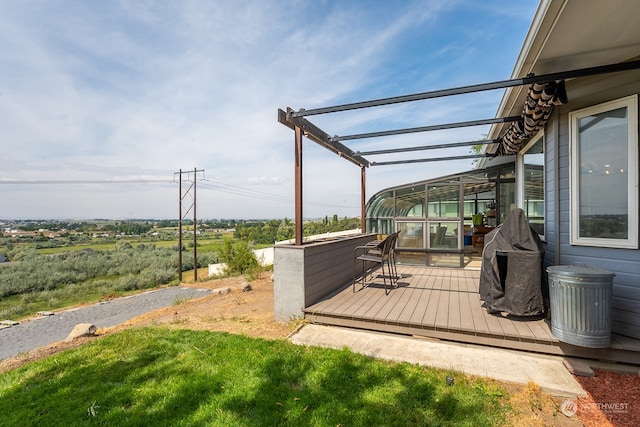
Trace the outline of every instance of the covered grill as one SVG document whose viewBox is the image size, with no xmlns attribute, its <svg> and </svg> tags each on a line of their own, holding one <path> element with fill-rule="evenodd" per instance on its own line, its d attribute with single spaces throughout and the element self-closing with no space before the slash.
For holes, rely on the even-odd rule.
<svg viewBox="0 0 640 427">
<path fill-rule="evenodd" d="M 542 290 L 542 262 L 544 251 L 539 235 L 528 225 L 523 209 L 513 209 L 504 222 L 485 236 L 485 244 L 482 257 L 482 263 L 479 287 L 480 298 L 484 301 L 483 306 L 490 312 L 504 312 L 517 316 L 532 316 L 544 314 L 544 298 Z"/>
</svg>

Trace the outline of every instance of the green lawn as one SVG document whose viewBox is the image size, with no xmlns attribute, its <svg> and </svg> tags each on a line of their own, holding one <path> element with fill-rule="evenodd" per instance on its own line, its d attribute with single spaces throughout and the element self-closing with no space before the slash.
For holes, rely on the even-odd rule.
<svg viewBox="0 0 640 427">
<path fill-rule="evenodd" d="M 54 311 L 79 305 L 94 303 L 141 292 L 141 289 L 125 290 L 114 288 L 115 277 L 103 277 L 93 280 L 71 284 L 55 289 L 16 295 L 0 298 L 0 320 L 7 319 L 13 319 L 18 320 L 34 316 L 38 311 Z M 193 270 L 182 273 L 187 277 Z M 167 285 L 178 285 L 177 280 Z M 0 427 L 3 425 L 0 420 Z"/>
<path fill-rule="evenodd" d="M 484 381 L 449 372 L 439 371 L 405 363 L 393 363 L 371 359 L 349 351 L 296 346 L 284 340 L 270 341 L 230 334 L 151 327 L 128 330 L 101 338 L 83 346 L 27 365 L 0 375 L 0 426 L 63 426 L 86 425 L 131 426 L 255 426 L 278 425 L 305 426 L 494 426 L 504 424 L 508 410 L 502 403 L 504 391 Z M 450 386 L 445 381 L 446 374 L 454 376 L 455 384 Z"/>
</svg>

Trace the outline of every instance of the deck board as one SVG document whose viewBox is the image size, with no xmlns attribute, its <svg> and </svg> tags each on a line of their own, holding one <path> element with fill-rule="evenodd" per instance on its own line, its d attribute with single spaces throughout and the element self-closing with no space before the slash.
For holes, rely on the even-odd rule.
<svg viewBox="0 0 640 427">
<path fill-rule="evenodd" d="M 412 318 L 417 314 L 416 310 L 420 310 L 420 307 L 424 307 L 424 305 L 429 298 L 429 294 L 425 292 L 425 280 L 428 278 L 421 274 L 410 277 L 408 288 L 412 289 L 411 294 L 407 293 L 408 297 L 402 301 L 402 311 L 398 313 L 396 322 L 399 324 L 415 324 L 419 326 L 419 322 L 412 322 Z"/>
<path fill-rule="evenodd" d="M 451 281 L 451 270 L 446 270 L 442 276 L 440 292 L 440 299 L 442 302 L 442 311 L 439 306 L 438 314 L 436 317 L 436 322 L 442 321 L 446 330 L 453 329 L 460 330 L 460 302 L 458 292 L 452 288 Z M 442 313 L 442 317 L 440 317 L 440 313 Z"/>
<path fill-rule="evenodd" d="M 414 299 L 419 298 L 419 291 L 416 278 L 416 273 L 415 269 L 410 269 L 402 272 L 403 277 L 399 282 L 399 288 L 394 290 L 391 296 L 395 296 L 396 302 L 389 305 L 389 310 L 384 310 L 380 313 L 384 313 L 384 322 L 391 324 L 398 324 L 402 314 L 408 312 L 409 310 L 413 311 L 413 308 L 409 308 L 407 307 Z"/>
<path fill-rule="evenodd" d="M 427 275 L 427 282 L 425 290 L 428 290 L 428 294 L 429 298 L 426 302 L 424 309 L 423 317 L 421 323 L 422 328 L 434 329 L 435 325 L 435 319 L 437 311 L 438 299 L 439 294 L 435 293 L 439 291 L 434 290 L 438 279 L 436 273 Z"/>
<path fill-rule="evenodd" d="M 429 268 L 413 266 L 399 266 L 399 272 L 403 276 L 399 281 L 399 287 L 392 289 L 386 296 L 380 277 L 363 289 L 357 284 L 355 293 L 350 284 L 337 293 L 307 308 L 305 312 L 354 319 L 361 319 L 389 324 L 409 325 L 419 329 L 427 329 L 462 332 L 474 335 L 495 335 L 513 339 L 549 342 L 553 340 L 548 327 L 542 320 L 532 328 L 525 322 L 515 322 L 500 316 L 490 315 L 482 308 L 477 292 L 480 272 L 476 270 Z"/>
<path fill-rule="evenodd" d="M 551 333 L 549 324 L 545 322 L 544 326 L 537 322 L 533 322 L 528 325 L 530 329 L 532 334 L 536 336 L 536 339 L 542 342 L 558 342 L 558 339 L 554 337 Z"/>
<path fill-rule="evenodd" d="M 477 304 L 478 302 L 477 298 L 474 298 L 478 290 L 471 288 L 472 278 L 465 270 L 462 270 L 463 274 L 459 277 L 460 285 L 459 289 L 460 295 L 459 309 L 461 314 L 460 319 L 460 328 L 463 330 L 475 330 L 475 320 L 473 315 L 466 309 L 473 304 Z"/>
<path fill-rule="evenodd" d="M 432 295 L 432 290 L 429 283 L 430 275 L 421 274 L 415 286 L 414 297 L 416 303 L 412 310 L 412 313 L 409 319 L 410 324 L 422 325 L 422 320 L 424 316 L 425 307 L 427 307 Z"/>
<path fill-rule="evenodd" d="M 340 292 L 340 298 L 328 298 L 321 301 L 312 306 L 314 311 L 322 312 L 326 314 L 334 314 L 343 312 L 345 308 L 352 304 L 352 301 L 355 301 L 359 298 L 354 294 L 352 294 L 351 297 L 346 292 Z"/>
<path fill-rule="evenodd" d="M 344 326 L 458 341 L 554 354 L 574 355 L 626 362 L 638 360 L 640 349 L 640 340 L 613 335 L 611 348 L 600 351 L 579 348 L 562 343 L 551 334 L 549 321 L 542 319 L 516 319 L 488 313 L 483 307 L 478 292 L 480 271 L 469 269 L 452 269 L 402 265 L 397 267 L 402 277 L 397 288 L 392 289 L 387 296 L 380 280 L 361 290 L 358 284 L 354 293 L 350 283 L 304 310 L 315 322 Z"/>
</svg>

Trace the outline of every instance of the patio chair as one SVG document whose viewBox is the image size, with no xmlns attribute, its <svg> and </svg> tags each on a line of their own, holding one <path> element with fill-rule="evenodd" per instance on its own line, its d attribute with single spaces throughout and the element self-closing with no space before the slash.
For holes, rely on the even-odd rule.
<svg viewBox="0 0 640 427">
<path fill-rule="evenodd" d="M 354 248 L 353 275 L 353 280 L 352 284 L 353 292 L 355 292 L 356 278 L 356 264 L 362 261 L 362 273 L 361 277 L 362 283 L 362 288 L 367 287 L 367 276 L 371 274 L 371 280 L 373 280 L 373 273 L 379 263 L 380 265 L 385 290 L 385 294 L 389 294 L 388 289 L 397 285 L 397 281 L 398 277 L 395 262 L 395 254 L 394 250 L 399 232 L 387 236 L 384 240 L 369 242 L 371 243 Z M 389 279 L 389 288 L 387 285 L 387 279 Z"/>
<path fill-rule="evenodd" d="M 390 254 L 393 270 L 393 275 L 396 281 L 395 286 L 397 287 L 400 276 L 397 271 L 396 258 L 396 251 L 395 251 L 399 237 L 401 231 L 397 231 L 397 232 L 393 234 L 393 239 L 391 243 L 390 244 Z"/>
<path fill-rule="evenodd" d="M 397 281 L 401 276 L 397 273 L 396 254 L 395 249 L 397 245 L 397 241 L 398 241 L 401 230 L 400 230 L 387 237 L 390 239 L 389 246 L 389 259 L 391 263 L 390 266 L 390 270 L 392 278 L 396 281 L 395 285 L 397 288 Z M 380 252 L 376 250 L 373 250 L 374 253 L 380 254 Z M 376 243 L 376 241 L 368 243 L 371 245 Z"/>
</svg>

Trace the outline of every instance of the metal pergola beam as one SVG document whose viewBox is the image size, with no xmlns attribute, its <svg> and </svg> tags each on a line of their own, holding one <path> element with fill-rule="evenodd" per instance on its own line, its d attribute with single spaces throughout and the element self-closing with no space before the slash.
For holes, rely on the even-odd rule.
<svg viewBox="0 0 640 427">
<path fill-rule="evenodd" d="M 402 129 L 367 133 L 341 136 L 336 135 L 330 139 L 335 142 L 339 141 L 360 139 L 396 135 L 450 129 L 483 125 L 490 124 L 514 122 L 520 120 L 521 116 L 511 116 L 507 117 L 495 118 L 451 123 Z"/>
<path fill-rule="evenodd" d="M 471 85 L 448 89 L 425 92 L 414 94 L 346 104 L 335 106 L 306 110 L 302 108 L 298 111 L 292 113 L 292 117 L 296 118 L 308 116 L 380 106 L 455 95 L 527 85 L 535 83 L 543 83 L 553 81 L 631 70 L 640 68 L 640 60 L 626 62 L 553 73 L 535 76 L 531 75 L 521 78 Z"/>
<path fill-rule="evenodd" d="M 436 144 L 425 146 L 420 146 L 400 148 L 393 149 L 377 150 L 362 152 L 358 152 L 356 153 L 363 156 L 372 155 L 377 155 L 398 153 L 405 152 L 423 151 L 437 149 L 443 149 L 460 147 L 478 145 L 488 145 L 498 143 L 501 139 L 493 139 L 489 140 L 483 140 L 471 141 L 452 143 Z"/>
<path fill-rule="evenodd" d="M 371 166 L 382 166 L 403 164 L 422 163 L 427 162 L 446 161 L 466 159 L 473 159 L 478 158 L 493 157 L 489 154 L 479 154 L 477 155 L 473 155 L 453 156 L 447 157 L 429 158 L 421 159 L 401 160 L 395 161 L 373 162 L 372 161 Z"/>
<path fill-rule="evenodd" d="M 343 136 L 332 137 L 303 117 L 308 116 L 395 104 L 511 87 L 542 83 L 630 70 L 640 69 L 640 60 L 539 75 L 527 75 L 526 77 L 414 94 L 346 104 L 335 106 L 306 110 L 302 108 L 296 112 L 289 107 L 286 112 L 278 108 L 278 121 L 295 131 L 296 187 L 296 245 L 302 245 L 302 146 L 301 141 L 304 136 L 355 164 L 361 167 L 362 210 L 361 219 L 363 230 L 365 226 L 365 168 L 371 166 L 379 166 L 493 157 L 487 154 L 377 162 L 370 162 L 362 156 L 366 154 L 370 155 L 458 147 L 469 145 L 495 143 L 499 140 L 463 142 L 397 149 L 372 151 L 365 153 L 355 152 L 339 142 L 341 140 L 349 140 L 455 128 L 485 124 L 513 122 L 521 117 L 509 117 L 395 130 Z"/>
<path fill-rule="evenodd" d="M 368 167 L 370 162 L 344 145 L 337 141 L 333 141 L 331 137 L 325 132 L 309 121 L 303 118 L 295 118 L 291 116 L 292 110 L 288 109 L 286 113 L 282 110 L 278 108 L 278 121 L 292 129 L 300 128 L 303 132 L 304 136 L 344 158 L 360 167 Z"/>
</svg>

